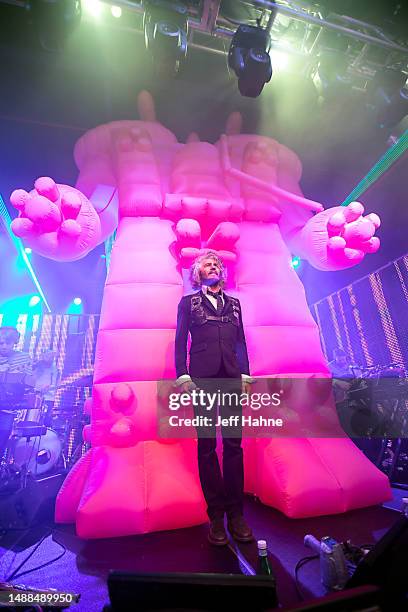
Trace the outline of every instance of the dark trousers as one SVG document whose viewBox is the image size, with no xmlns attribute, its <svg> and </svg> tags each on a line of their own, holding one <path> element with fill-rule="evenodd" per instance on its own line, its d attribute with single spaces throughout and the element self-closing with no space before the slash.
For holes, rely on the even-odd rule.
<svg viewBox="0 0 408 612">
<path fill-rule="evenodd" d="M 240 403 L 232 400 L 231 405 L 221 402 L 219 408 L 220 417 L 226 418 L 238 416 L 238 425 L 229 423 L 221 426 L 223 449 L 222 474 L 220 467 L 216 450 L 216 434 L 217 402 L 211 410 L 207 410 L 205 406 L 195 407 L 195 416 L 202 415 L 212 419 L 212 426 L 197 427 L 198 445 L 198 464 L 200 480 L 204 496 L 207 503 L 207 512 L 210 520 L 223 517 L 225 512 L 229 518 L 243 513 L 243 500 L 244 478 L 242 442 L 242 427 L 241 423 L 242 409 Z M 216 375 L 210 379 L 193 379 L 199 388 L 212 393 L 221 392 L 241 395 L 241 378 L 231 378 L 226 372 L 222 364 Z"/>
</svg>

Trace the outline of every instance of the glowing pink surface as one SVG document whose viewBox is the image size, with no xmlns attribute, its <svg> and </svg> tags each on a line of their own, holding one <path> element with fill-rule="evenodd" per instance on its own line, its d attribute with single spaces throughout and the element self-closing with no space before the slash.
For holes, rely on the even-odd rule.
<svg viewBox="0 0 408 612">
<path fill-rule="evenodd" d="M 363 207 L 358 203 L 315 213 L 322 206 L 304 199 L 298 186 L 302 164 L 293 152 L 270 138 L 239 134 L 240 118 L 235 112 L 229 119 L 225 136 L 215 145 L 200 141 L 193 133 L 186 144 L 179 143 L 171 132 L 155 121 L 152 99 L 145 91 L 139 97 L 139 111 L 142 121 L 118 121 L 89 130 L 75 145 L 75 159 L 80 171 L 76 189 L 58 185 L 48 178 L 39 178 L 30 194 L 18 189 L 10 198 L 21 214 L 12 224 L 13 231 L 39 253 L 61 261 L 81 258 L 118 228 L 103 300 L 96 355 L 93 396 L 88 406 L 92 424 L 83 431 L 93 447 L 69 474 L 57 498 L 56 521 L 76 523 L 78 534 L 84 538 L 107 537 L 190 526 L 207 520 L 197 469 L 195 440 L 162 440 L 157 438 L 157 380 L 175 377 L 173 352 L 177 305 L 183 293 L 191 293 L 186 270 L 201 247 L 217 249 L 229 268 L 228 293 L 239 296 L 242 306 L 252 376 L 294 375 L 306 379 L 330 376 L 321 350 L 318 329 L 308 309 L 302 284 L 291 266 L 291 253 L 301 256 L 321 270 L 337 270 L 357 264 L 366 253 L 378 250 L 379 240 L 373 235 L 380 222 L 375 214 L 362 217 Z M 249 439 L 244 441 L 246 490 L 292 517 L 328 514 L 381 502 L 390 497 L 389 481 L 348 439 Z M 313 409 L 314 395 L 306 389 L 300 406 L 305 415 Z"/>
</svg>

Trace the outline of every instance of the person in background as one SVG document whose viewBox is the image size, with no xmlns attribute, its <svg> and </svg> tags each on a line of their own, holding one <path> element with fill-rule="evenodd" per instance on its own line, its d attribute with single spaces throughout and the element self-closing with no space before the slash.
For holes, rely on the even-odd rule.
<svg viewBox="0 0 408 612">
<path fill-rule="evenodd" d="M 19 343 L 20 335 L 16 328 L 9 326 L 2 326 L 0 329 L 0 373 L 22 373 L 28 375 L 32 375 L 32 361 L 30 355 L 25 352 L 16 350 L 15 346 Z"/>
<path fill-rule="evenodd" d="M 35 390 L 42 394 L 45 408 L 45 414 L 44 423 L 47 427 L 51 425 L 53 408 L 55 400 L 55 396 L 61 377 L 56 365 L 56 352 L 49 349 L 43 350 L 39 359 L 34 366 Z"/>
<path fill-rule="evenodd" d="M 351 387 L 352 383 L 352 379 L 356 377 L 353 370 L 353 366 L 347 354 L 343 349 L 336 347 L 333 351 L 333 360 L 328 365 L 333 377 L 333 390 L 336 404 L 338 408 L 343 406 L 343 404 L 346 400 L 348 391 Z"/>
<path fill-rule="evenodd" d="M 350 358 L 344 350 L 340 348 L 335 348 L 333 352 L 333 359 L 328 365 L 334 379 L 335 378 L 355 378 L 361 376 L 361 368 L 357 365 L 351 362 Z"/>
</svg>

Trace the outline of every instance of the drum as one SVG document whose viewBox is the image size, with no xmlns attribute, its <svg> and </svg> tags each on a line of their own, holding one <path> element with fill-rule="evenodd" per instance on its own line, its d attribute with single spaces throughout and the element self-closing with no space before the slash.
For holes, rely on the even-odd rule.
<svg viewBox="0 0 408 612">
<path fill-rule="evenodd" d="M 390 364 L 382 367 L 380 373 L 380 377 L 383 378 L 401 378 L 404 376 L 404 372 L 403 367 L 398 364 Z"/>
<path fill-rule="evenodd" d="M 23 437 L 18 440 L 14 449 L 14 463 L 20 467 L 26 465 L 27 469 L 35 476 L 43 475 L 53 469 L 56 465 L 62 453 L 62 447 L 61 442 L 56 432 L 52 429 L 48 428 L 45 435 L 28 438 Z"/>
<path fill-rule="evenodd" d="M 15 419 L 17 423 L 22 422 L 35 422 L 40 423 L 42 419 L 42 395 L 32 390 L 30 390 L 25 393 L 24 400 L 18 411 Z"/>
</svg>

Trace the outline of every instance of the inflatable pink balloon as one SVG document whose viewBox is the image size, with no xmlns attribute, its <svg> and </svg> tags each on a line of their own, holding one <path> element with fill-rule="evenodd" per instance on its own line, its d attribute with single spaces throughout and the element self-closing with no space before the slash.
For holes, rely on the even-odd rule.
<svg viewBox="0 0 408 612">
<path fill-rule="evenodd" d="M 293 429 L 293 438 L 244 439 L 246 490 L 292 517 L 334 513 L 381 502 L 390 497 L 389 480 L 347 439 L 299 438 L 299 422 L 306 433 L 319 422 L 322 432 L 342 435 L 334 414 L 333 397 L 307 381 L 331 376 L 320 346 L 319 331 L 307 307 L 303 286 L 291 265 L 291 253 L 300 255 L 322 271 L 349 268 L 380 247 L 374 233 L 380 222 L 375 214 L 364 216 L 361 203 L 326 210 L 318 203 L 305 199 L 300 191 L 301 162 L 290 149 L 267 137 L 239 134 L 241 118 L 236 112 L 228 119 L 226 134 L 214 145 L 200 141 L 194 133 L 185 144 L 178 143 L 174 135 L 156 121 L 153 102 L 148 92 L 139 95 L 140 121 L 117 121 L 92 129 L 80 138 L 73 153 L 80 171 L 76 189 L 54 183 L 51 179 L 38 179 L 32 192 L 15 191 L 10 199 L 20 212 L 12 225 L 13 231 L 40 254 L 59 260 L 80 258 L 118 228 L 103 299 L 97 344 L 92 402 L 86 407 L 91 410 L 91 428 L 85 434 L 93 446 L 68 475 L 56 502 L 56 521 L 75 522 L 79 536 L 86 538 L 117 536 L 190 526 L 207 520 L 205 503 L 199 483 L 195 439 L 161 439 L 158 435 L 160 396 L 158 381 L 175 377 L 174 342 L 177 307 L 183 293 L 191 292 L 187 272 L 192 260 L 204 247 L 217 250 L 229 269 L 228 293 L 238 296 L 242 305 L 252 376 L 298 378 L 303 386 L 302 395 L 294 393 L 293 408 L 286 416 Z M 316 411 L 316 403 L 323 402 L 324 412 Z"/>
</svg>

